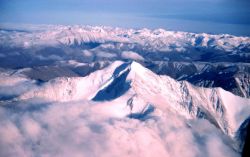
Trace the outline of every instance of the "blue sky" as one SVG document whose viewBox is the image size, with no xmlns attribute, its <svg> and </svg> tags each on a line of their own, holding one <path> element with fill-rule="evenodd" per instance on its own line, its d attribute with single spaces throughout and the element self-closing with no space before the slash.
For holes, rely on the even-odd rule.
<svg viewBox="0 0 250 157">
<path fill-rule="evenodd" d="M 250 0 L 0 0 L 0 23 L 18 23 L 41 24 L 73 24 L 96 25 L 103 25 L 125 27 L 140 28 L 144 27 L 153 28 L 162 28 L 176 30 L 196 32 L 219 33 L 227 33 L 239 35 L 245 35 L 250 36 Z"/>
</svg>

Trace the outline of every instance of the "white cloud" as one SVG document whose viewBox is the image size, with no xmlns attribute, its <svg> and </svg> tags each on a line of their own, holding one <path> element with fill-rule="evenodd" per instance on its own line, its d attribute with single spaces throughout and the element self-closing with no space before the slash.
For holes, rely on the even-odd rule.
<svg viewBox="0 0 250 157">
<path fill-rule="evenodd" d="M 123 51 L 121 54 L 122 58 L 128 59 L 139 60 L 144 60 L 144 58 L 142 56 L 135 52 L 131 51 Z"/>
<path fill-rule="evenodd" d="M 58 61 L 63 60 L 63 58 L 57 55 L 52 54 L 52 55 L 47 56 L 37 55 L 36 57 L 41 60 L 60 60 Z"/>
<path fill-rule="evenodd" d="M 22 93 L 23 93 L 28 90 L 35 87 L 34 82 L 28 79 L 21 75 L 17 74 L 13 74 L 9 72 L 0 72 L 0 98 L 3 97 L 9 97 L 16 96 Z"/>
<path fill-rule="evenodd" d="M 83 50 L 82 53 L 84 56 L 91 57 L 92 56 L 92 52 L 88 50 Z"/>
<path fill-rule="evenodd" d="M 97 51 L 96 54 L 98 57 L 111 58 L 118 56 L 114 53 L 111 53 L 103 51 Z"/>
<path fill-rule="evenodd" d="M 105 112 L 102 107 L 102 104 L 91 104 L 79 102 L 61 103 L 54 103 L 47 106 L 44 105 L 39 109 L 40 104 L 29 104 L 29 102 L 23 102 L 28 105 L 20 112 L 17 110 L 0 107 L 0 116 L 1 120 L 0 131 L 0 156 L 61 156 L 59 157 L 74 156 L 84 157 L 93 156 L 101 156 L 105 157 L 116 156 L 146 157 L 155 156 L 183 156 L 187 157 L 202 156 L 205 154 L 209 157 L 220 156 L 240 156 L 236 153 L 223 141 L 222 133 L 206 120 L 196 120 L 188 121 L 170 112 L 164 116 L 153 119 L 149 119 L 145 121 L 140 121 L 135 119 L 123 118 L 116 118 L 100 112 L 98 109 Z M 37 109 L 30 109 L 37 107 Z M 22 106 L 21 102 L 19 105 Z"/>
</svg>

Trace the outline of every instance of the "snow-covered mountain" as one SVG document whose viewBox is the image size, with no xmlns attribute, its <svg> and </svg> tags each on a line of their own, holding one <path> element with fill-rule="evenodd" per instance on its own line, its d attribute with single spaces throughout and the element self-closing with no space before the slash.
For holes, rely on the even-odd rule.
<svg viewBox="0 0 250 157">
<path fill-rule="evenodd" d="M 2 28 L 0 31 L 0 67 L 5 68 L 17 69 L 30 68 L 23 71 L 29 77 L 44 81 L 61 76 L 85 76 L 96 70 L 104 68 L 116 60 L 133 60 L 137 61 L 158 74 L 168 75 L 175 79 L 182 80 L 186 80 L 195 85 L 206 87 L 220 87 L 237 95 L 244 97 L 249 97 L 250 93 L 249 81 L 250 37 L 240 37 L 224 34 L 218 35 L 204 34 L 206 33 L 199 34 L 184 32 L 177 32 L 160 29 L 153 30 L 145 29 L 130 29 L 106 27 L 79 26 L 43 25 L 41 26 L 27 26 L 27 28 L 15 29 Z M 224 82 L 231 82 L 229 84 Z"/>
<path fill-rule="evenodd" d="M 132 59 L 136 60 L 157 61 L 161 60 L 168 61 L 199 61 L 234 62 L 249 62 L 250 38 L 248 37 L 240 37 L 224 34 L 220 35 L 202 34 L 197 34 L 193 33 L 168 31 L 161 29 L 152 30 L 146 29 L 141 29 L 137 30 L 133 29 L 127 29 L 107 27 L 75 26 L 49 26 L 38 31 L 20 31 L 0 30 L 0 43 L 1 51 L 8 51 L 8 53 L 19 51 L 19 53 L 23 53 L 29 58 L 32 52 L 36 54 L 33 58 L 43 60 L 57 60 L 69 58 L 87 62 L 98 60 Z"/>
<path fill-rule="evenodd" d="M 167 76 L 160 76 L 145 68 L 137 62 L 125 62 L 116 61 L 105 69 L 96 71 L 85 77 L 63 77 L 54 79 L 46 83 L 38 84 L 33 81 L 25 81 L 23 74 L 17 73 L 10 75 L 3 73 L 3 75 L 14 81 L 2 80 L 1 91 L 12 88 L 16 89 L 16 86 L 10 87 L 13 81 L 22 86 L 29 87 L 29 89 L 21 89 L 21 93 L 17 93 L 12 97 L 8 95 L 10 99 L 1 102 L 1 107 L 11 110 L 13 103 L 17 104 L 23 102 L 35 107 L 35 104 L 46 104 L 65 103 L 73 104 L 77 102 L 82 103 L 90 103 L 90 110 L 96 114 L 104 115 L 109 117 L 118 118 L 127 118 L 139 120 L 144 123 L 153 120 L 162 119 L 169 116 L 175 121 L 179 121 L 180 116 L 189 129 L 193 129 L 192 122 L 201 119 L 205 119 L 219 131 L 223 133 L 222 141 L 231 141 L 229 144 L 231 148 L 237 151 L 241 151 L 244 143 L 244 130 L 248 121 L 250 113 L 250 99 L 245 99 L 234 95 L 220 88 L 209 89 L 196 87 L 185 81 L 178 82 Z M 41 112 L 40 109 L 32 111 L 33 112 Z M 21 109 L 23 105 L 18 105 Z M 198 136 L 196 140 L 201 140 Z"/>
<path fill-rule="evenodd" d="M 1 45 L 16 46 L 21 46 L 26 48 L 38 45 L 45 45 L 49 46 L 60 45 L 77 46 L 81 47 L 88 46 L 95 47 L 102 43 L 102 48 L 111 48 L 118 47 L 122 48 L 124 45 L 118 43 L 123 43 L 132 48 L 137 46 L 142 48 L 143 50 L 155 52 L 157 51 L 164 52 L 182 52 L 189 51 L 190 47 L 194 48 L 204 48 L 213 50 L 217 50 L 229 52 L 244 52 L 250 48 L 250 41 L 249 37 L 239 37 L 226 34 L 217 35 L 205 34 L 206 33 L 198 34 L 185 32 L 181 32 L 167 31 L 163 29 L 150 30 L 145 28 L 136 30 L 134 29 L 127 29 L 107 27 L 77 26 L 54 26 L 52 25 L 44 30 L 36 31 L 11 31 L 1 30 Z M 87 43 L 93 43 L 92 44 L 85 45 Z M 112 44 L 117 42 L 117 45 Z"/>
<path fill-rule="evenodd" d="M 136 113 L 147 106 L 149 104 L 154 105 L 162 110 L 173 110 L 183 115 L 188 118 L 194 117 L 197 118 L 208 118 L 227 134 L 233 137 L 242 122 L 247 119 L 250 113 L 250 99 L 243 99 L 223 90 L 219 88 L 212 89 L 195 87 L 185 81 L 177 82 L 173 79 L 167 76 L 158 76 L 138 63 L 134 62 L 128 63 L 115 62 L 110 66 L 105 69 L 93 73 L 86 77 L 80 78 L 60 78 L 50 81 L 37 89 L 35 89 L 21 95 L 18 99 L 24 100 L 22 99 L 40 98 L 51 101 L 57 101 L 61 102 L 84 99 L 96 101 L 111 101 L 120 97 L 127 97 L 127 103 L 123 104 L 131 106 L 131 113 Z"/>
<path fill-rule="evenodd" d="M 188 118 L 194 117 L 197 118 L 207 118 L 217 125 L 224 132 L 233 137 L 242 122 L 247 119 L 250 113 L 250 99 L 243 99 L 223 90 L 219 88 L 212 89 L 195 87 L 185 81 L 177 82 L 173 79 L 167 76 L 158 76 L 138 63 L 134 62 L 128 63 L 115 62 L 110 66 L 105 69 L 93 73 L 86 77 L 80 78 L 60 78 L 50 81 L 43 86 L 25 93 L 18 98 L 19 99 L 41 98 L 46 100 L 63 102 L 68 101 L 84 99 L 96 101 L 110 101 L 120 97 L 127 97 L 127 102 L 123 104 L 131 106 L 131 113 L 137 113 L 149 104 L 154 105 L 162 110 L 174 110 L 174 112 L 178 112 Z"/>
</svg>

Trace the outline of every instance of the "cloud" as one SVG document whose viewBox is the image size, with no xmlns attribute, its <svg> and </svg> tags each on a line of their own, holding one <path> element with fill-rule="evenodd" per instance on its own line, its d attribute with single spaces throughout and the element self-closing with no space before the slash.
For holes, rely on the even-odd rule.
<svg viewBox="0 0 250 157">
<path fill-rule="evenodd" d="M 112 111 L 108 111 L 110 115 L 105 113 L 107 108 L 103 108 L 103 104 L 84 102 L 53 103 L 36 110 L 30 110 L 31 107 L 42 105 L 27 101 L 16 104 L 21 106 L 26 105 L 21 112 L 13 108 L 0 107 L 0 116 L 1 120 L 0 131 L 0 156 L 23 156 L 27 157 L 32 156 L 80 156 L 78 157 L 99 156 L 107 157 L 114 156 L 126 156 L 136 157 L 141 156 L 145 157 L 156 156 L 183 156 L 187 157 L 202 156 L 205 154 L 209 157 L 220 156 L 240 156 L 236 153 L 224 142 L 222 133 L 206 120 L 194 120 L 188 121 L 171 112 L 155 119 L 149 119 L 145 121 L 140 121 L 135 119 L 123 118 L 119 118 L 112 115 Z"/>
<path fill-rule="evenodd" d="M 121 53 L 121 57 L 126 59 L 139 60 L 144 60 L 144 58 L 142 56 L 135 52 L 131 51 L 124 51 Z"/>
<path fill-rule="evenodd" d="M 63 60 L 63 58 L 57 55 L 51 54 L 53 55 L 45 56 L 40 55 L 34 56 L 40 60 L 57 60 L 58 61 Z"/>
<path fill-rule="evenodd" d="M 26 91 L 27 91 L 30 89 L 35 88 L 35 86 L 34 82 L 28 79 L 21 75 L 17 74 L 13 74 L 9 72 L 0 72 L 0 100 L 3 99 L 15 97 Z"/>
</svg>

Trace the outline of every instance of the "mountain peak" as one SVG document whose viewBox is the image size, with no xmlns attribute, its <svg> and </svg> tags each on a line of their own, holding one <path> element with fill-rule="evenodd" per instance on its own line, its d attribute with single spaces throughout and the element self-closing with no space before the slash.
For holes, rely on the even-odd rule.
<svg viewBox="0 0 250 157">
<path fill-rule="evenodd" d="M 112 100 L 117 98 L 122 95 L 126 92 L 131 88 L 131 83 L 132 81 L 136 81 L 135 75 L 138 76 L 139 74 L 142 78 L 147 70 L 147 69 L 140 64 L 134 61 L 130 61 L 132 62 L 126 62 L 119 65 L 115 64 L 118 66 L 114 69 L 114 71 L 110 78 L 102 84 L 96 93 L 92 100 L 97 101 Z"/>
<path fill-rule="evenodd" d="M 135 61 L 132 61 L 130 64 L 131 70 L 137 73 L 140 73 L 141 74 L 145 72 L 146 71 L 148 71 L 148 69 L 143 66 L 139 63 Z"/>
</svg>

